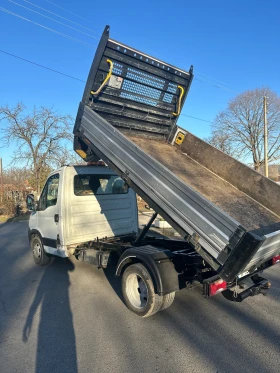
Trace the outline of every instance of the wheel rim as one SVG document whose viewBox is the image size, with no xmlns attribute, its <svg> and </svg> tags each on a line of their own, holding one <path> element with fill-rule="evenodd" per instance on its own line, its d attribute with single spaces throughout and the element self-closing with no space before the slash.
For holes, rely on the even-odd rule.
<svg viewBox="0 0 280 373">
<path fill-rule="evenodd" d="M 36 242 L 34 242 L 33 248 L 33 252 L 34 256 L 36 259 L 40 259 L 42 255 L 42 249 L 40 244 L 37 240 Z"/>
<path fill-rule="evenodd" d="M 127 296 L 132 306 L 136 308 L 140 309 L 144 308 L 147 304 L 148 300 L 148 289 L 145 283 L 141 277 L 139 275 L 135 274 L 131 274 L 127 277 L 126 286 L 126 290 Z"/>
</svg>

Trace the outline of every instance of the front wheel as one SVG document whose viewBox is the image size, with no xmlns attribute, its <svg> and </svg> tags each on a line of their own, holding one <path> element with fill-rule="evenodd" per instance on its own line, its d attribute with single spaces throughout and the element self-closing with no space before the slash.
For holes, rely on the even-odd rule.
<svg viewBox="0 0 280 373">
<path fill-rule="evenodd" d="M 51 259 L 49 255 L 45 252 L 43 245 L 39 236 L 40 235 L 33 235 L 31 239 L 30 244 L 33 254 L 33 258 L 35 263 L 40 266 L 44 266 L 48 264 L 49 263 Z"/>
<path fill-rule="evenodd" d="M 125 303 L 130 310 L 136 314 L 141 317 L 148 317 L 156 313 L 161 310 L 163 300 L 162 297 L 155 293 L 155 291 L 152 279 L 147 269 L 141 264 L 137 263 L 129 266 L 125 270 L 122 277 L 122 291 Z"/>
</svg>

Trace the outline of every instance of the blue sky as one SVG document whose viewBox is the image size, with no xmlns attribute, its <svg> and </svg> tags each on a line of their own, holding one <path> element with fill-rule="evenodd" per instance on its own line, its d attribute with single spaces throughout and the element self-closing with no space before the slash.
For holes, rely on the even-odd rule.
<svg viewBox="0 0 280 373">
<path fill-rule="evenodd" d="M 114 39 L 118 40 L 186 70 L 193 64 L 195 77 L 183 110 L 183 114 L 207 120 L 202 121 L 183 116 L 180 117 L 178 124 L 202 138 L 210 135 L 211 123 L 218 112 L 226 108 L 228 101 L 243 91 L 263 86 L 268 86 L 280 95 L 280 50 L 279 46 L 280 24 L 280 1 L 274 0 L 265 2 L 258 0 L 211 0 L 175 0 L 171 1 L 143 0 L 139 2 L 124 0 L 113 1 L 75 0 L 49 0 L 1 0 L 0 9 L 0 50 L 16 55 L 80 79 L 86 80 L 99 38 L 106 24 L 111 26 L 110 36 Z M 0 105 L 8 104 L 12 106 L 21 101 L 30 108 L 41 105 L 54 106 L 63 113 L 70 113 L 74 118 L 83 92 L 84 83 L 54 73 L 22 61 L 0 52 Z M 3 9 L 81 41 L 77 42 L 3 11 Z M 7 168 L 13 148 L 7 151 L 0 148 L 0 155 L 3 159 L 3 166 Z M 83 33 L 73 30 L 33 12 L 25 8 L 31 9 L 79 30 Z M 60 18 L 37 7 L 46 9 L 71 21 Z M 58 7 L 53 4 L 63 7 L 72 13 Z"/>
</svg>

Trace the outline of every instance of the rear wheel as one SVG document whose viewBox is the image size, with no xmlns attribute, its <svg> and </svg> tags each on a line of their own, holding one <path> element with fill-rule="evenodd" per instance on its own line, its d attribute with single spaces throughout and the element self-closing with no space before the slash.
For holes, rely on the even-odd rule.
<svg viewBox="0 0 280 373">
<path fill-rule="evenodd" d="M 175 292 L 173 292 L 163 296 L 162 305 L 160 309 L 160 311 L 162 311 L 166 309 L 171 306 L 175 298 Z"/>
<path fill-rule="evenodd" d="M 34 262 L 38 265 L 41 266 L 47 265 L 50 261 L 51 258 L 50 257 L 45 251 L 39 235 L 33 235 L 30 242 L 31 250 L 32 248 Z"/>
<path fill-rule="evenodd" d="M 162 307 L 163 297 L 162 297 L 155 293 L 155 291 L 152 279 L 147 269 L 141 264 L 137 263 L 129 266 L 125 270 L 122 277 L 122 291 L 125 303 L 130 310 L 136 314 L 141 317 L 147 317 L 152 315 L 159 311 Z"/>
</svg>

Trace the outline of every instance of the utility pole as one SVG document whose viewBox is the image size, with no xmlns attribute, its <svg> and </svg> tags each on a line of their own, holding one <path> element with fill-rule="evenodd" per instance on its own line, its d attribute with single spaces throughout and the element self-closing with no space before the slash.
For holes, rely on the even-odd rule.
<svg viewBox="0 0 280 373">
<path fill-rule="evenodd" d="M 265 176 L 268 177 L 268 142 L 267 123 L 267 98 L 268 97 L 264 96 L 263 101 L 264 123 L 264 160 Z"/>
</svg>

